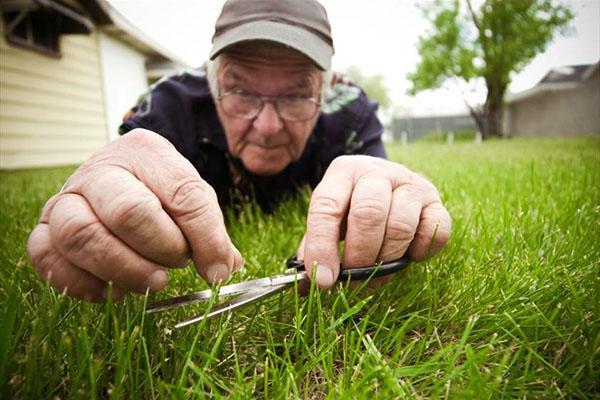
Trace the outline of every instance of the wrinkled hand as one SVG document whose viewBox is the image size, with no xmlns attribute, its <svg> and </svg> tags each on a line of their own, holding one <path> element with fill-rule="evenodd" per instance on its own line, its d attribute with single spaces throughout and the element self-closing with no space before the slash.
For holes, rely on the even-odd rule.
<svg viewBox="0 0 600 400">
<path fill-rule="evenodd" d="M 73 297 L 94 301 L 106 301 L 108 281 L 113 283 L 112 297 L 116 299 L 131 291 L 141 293 L 163 289 L 168 280 L 167 267 L 186 266 L 191 256 L 200 275 L 210 282 L 225 278 L 241 266 L 242 258 L 228 236 L 214 190 L 200 177 L 195 169 L 167 140 L 152 132 L 140 129 L 131 132 L 108 145 L 95 154 L 70 177 L 60 192 L 46 203 L 39 222 L 29 237 L 28 246 L 29 257 L 39 276 L 49 281 L 51 285 Z"/>
<path fill-rule="evenodd" d="M 407 251 L 412 260 L 422 260 L 438 252 L 448 241 L 451 230 L 451 218 L 441 202 L 438 191 L 429 181 L 398 164 L 378 158 L 366 156 L 343 156 L 335 159 L 326 172 L 322 180 L 313 192 L 308 212 L 306 233 L 299 250 L 299 256 L 303 259 L 310 274 L 315 261 L 317 265 L 316 282 L 320 287 L 331 287 L 338 277 L 340 261 L 338 253 L 338 243 L 345 238 L 343 261 L 344 268 L 355 268 L 374 264 L 380 261 L 387 262 L 400 258 Z"/>
</svg>

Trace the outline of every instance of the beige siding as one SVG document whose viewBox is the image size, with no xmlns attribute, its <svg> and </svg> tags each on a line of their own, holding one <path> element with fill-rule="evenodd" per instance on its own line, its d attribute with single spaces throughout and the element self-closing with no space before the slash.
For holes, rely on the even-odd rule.
<svg viewBox="0 0 600 400">
<path fill-rule="evenodd" d="M 572 136 L 586 134 L 600 134 L 600 71 L 596 70 L 594 75 L 579 84 L 576 88 L 541 93 L 541 94 L 510 103 L 507 108 L 507 133 L 512 136 Z"/>
<path fill-rule="evenodd" d="M 97 35 L 68 35 L 61 38 L 62 57 L 58 60 L 7 44 L 0 27 L 0 169 L 8 169 L 76 164 L 85 160 L 93 152 L 104 145 L 108 141 Z"/>
</svg>

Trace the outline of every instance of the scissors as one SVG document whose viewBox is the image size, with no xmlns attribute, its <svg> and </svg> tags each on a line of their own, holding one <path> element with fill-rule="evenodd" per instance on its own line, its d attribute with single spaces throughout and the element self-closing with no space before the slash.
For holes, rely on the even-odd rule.
<svg viewBox="0 0 600 400">
<path fill-rule="evenodd" d="M 186 305 L 210 300 L 215 297 L 235 296 L 207 312 L 176 324 L 175 329 L 187 326 L 226 312 L 241 308 L 271 296 L 292 287 L 298 282 L 307 280 L 309 276 L 302 261 L 294 257 L 287 260 L 287 268 L 283 274 L 270 276 L 224 286 L 215 290 L 209 289 L 163 300 L 149 305 L 146 309 L 145 314 L 159 312 Z M 337 280 L 343 282 L 352 281 L 359 281 L 389 275 L 406 268 L 411 260 L 406 256 L 391 262 L 378 264 L 374 266 L 352 269 L 341 269 Z"/>
</svg>

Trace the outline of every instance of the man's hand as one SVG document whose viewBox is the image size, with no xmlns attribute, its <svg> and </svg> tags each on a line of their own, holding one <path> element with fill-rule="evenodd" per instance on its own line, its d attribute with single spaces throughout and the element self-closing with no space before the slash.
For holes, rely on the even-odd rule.
<svg viewBox="0 0 600 400">
<path fill-rule="evenodd" d="M 29 237 L 28 246 L 29 257 L 39 276 L 49 281 L 51 285 L 73 297 L 94 301 L 106 301 L 108 281 L 113 283 L 112 298 L 119 298 L 129 291 L 141 293 L 163 289 L 169 279 L 165 267 L 184 267 L 191 256 L 199 273 L 209 282 L 224 279 L 241 266 L 242 258 L 228 236 L 214 190 L 200 177 L 195 169 L 167 140 L 152 132 L 140 129 L 133 131 L 113 142 L 95 154 L 70 177 L 60 192 L 46 203 L 39 222 Z"/>
<path fill-rule="evenodd" d="M 345 238 L 345 247 L 343 262 L 344 268 L 355 268 L 398 259 L 407 251 L 412 260 L 422 260 L 438 252 L 448 241 L 451 230 L 451 218 L 443 205 L 436 189 L 429 181 L 398 164 L 381 159 L 367 156 L 342 156 L 333 161 L 322 180 L 313 192 L 308 213 L 306 234 L 299 252 L 303 256 L 309 274 L 315 261 L 317 265 L 316 282 L 320 287 L 331 287 L 338 277 L 340 261 L 338 253 L 338 243 Z"/>
</svg>

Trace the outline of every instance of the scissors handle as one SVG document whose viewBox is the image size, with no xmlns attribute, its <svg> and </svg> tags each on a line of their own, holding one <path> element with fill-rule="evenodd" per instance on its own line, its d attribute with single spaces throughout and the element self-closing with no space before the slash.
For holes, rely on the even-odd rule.
<svg viewBox="0 0 600 400">
<path fill-rule="evenodd" d="M 401 258 L 393 261 L 372 266 L 349 269 L 340 268 L 340 273 L 338 276 L 338 281 L 344 282 L 350 280 L 365 280 L 371 278 L 375 278 L 389 275 L 404 269 L 410 264 L 410 259 L 407 254 Z M 287 260 L 287 268 L 294 268 L 299 271 L 305 271 L 305 266 L 303 260 L 298 260 L 295 255 Z"/>
</svg>

